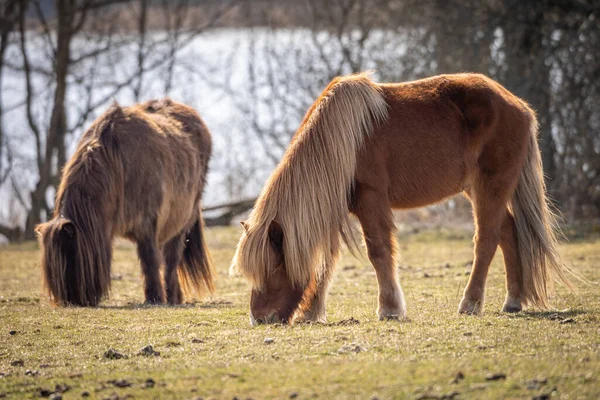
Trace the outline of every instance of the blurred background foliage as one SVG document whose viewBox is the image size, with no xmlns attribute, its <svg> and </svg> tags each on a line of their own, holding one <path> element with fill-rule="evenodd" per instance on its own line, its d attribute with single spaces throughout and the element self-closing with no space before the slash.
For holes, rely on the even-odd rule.
<svg viewBox="0 0 600 400">
<path fill-rule="evenodd" d="M 33 227 L 51 214 L 55 189 L 60 180 L 61 170 L 84 130 L 114 98 L 124 105 L 165 94 L 196 107 L 215 136 L 215 149 L 205 204 L 226 203 L 225 211 L 215 219 L 216 223 L 229 223 L 232 217 L 247 209 L 284 151 L 301 118 L 325 85 L 335 76 L 367 69 L 376 69 L 376 80 L 388 82 L 405 81 L 442 73 L 480 72 L 492 77 L 529 102 L 537 112 L 540 123 L 539 137 L 548 189 L 552 199 L 568 221 L 597 219 L 600 215 L 600 1 L 592 0 L 209 0 L 0 0 L 0 233 L 12 241 L 33 238 Z M 468 212 L 468 206 L 459 200 L 443 206 Z"/>
</svg>

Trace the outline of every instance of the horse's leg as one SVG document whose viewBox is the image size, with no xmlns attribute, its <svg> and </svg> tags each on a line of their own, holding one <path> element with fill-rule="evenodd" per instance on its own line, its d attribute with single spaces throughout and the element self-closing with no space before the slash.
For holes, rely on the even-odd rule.
<svg viewBox="0 0 600 400">
<path fill-rule="evenodd" d="M 149 237 L 137 241 L 138 255 L 140 259 L 145 282 L 145 302 L 151 304 L 157 304 L 164 303 L 165 299 L 165 294 L 160 275 L 160 271 L 161 259 L 155 237 Z"/>
<path fill-rule="evenodd" d="M 339 256 L 339 237 L 336 237 L 332 242 L 332 247 L 330 257 L 324 261 L 321 274 L 317 282 L 315 292 L 307 299 L 303 299 L 302 310 L 294 322 L 312 321 L 324 323 L 326 322 L 326 304 L 328 288 L 335 268 L 335 265 Z"/>
<path fill-rule="evenodd" d="M 470 195 L 474 210 L 476 231 L 474 236 L 475 248 L 475 255 L 473 265 L 468 284 L 465 289 L 463 297 L 459 306 L 459 313 L 472 314 L 480 315 L 483 311 L 484 305 L 485 286 L 489 267 L 498 246 L 500 242 L 502 226 L 506 213 L 506 203 L 505 196 L 500 195 L 497 191 L 481 189 L 475 193 Z"/>
<path fill-rule="evenodd" d="M 373 190 L 357 190 L 353 211 L 361 223 L 369 259 L 375 268 L 379 288 L 378 305 L 377 313 L 380 320 L 387 319 L 401 319 L 406 317 L 406 306 L 404 296 L 398 280 L 396 268 L 394 264 L 395 242 L 393 235 L 394 224 L 392 212 L 386 193 L 379 193 Z"/>
<path fill-rule="evenodd" d="M 503 309 L 504 312 L 518 312 L 522 310 L 521 297 L 521 279 L 522 275 L 521 268 L 522 268 L 518 254 L 518 247 L 516 235 L 516 230 L 514 218 L 507 210 L 502 226 L 500 242 L 500 246 L 502 250 L 505 265 L 507 294 Z"/>
<path fill-rule="evenodd" d="M 168 242 L 163 249 L 163 255 L 165 262 L 165 267 L 164 276 L 166 291 L 167 302 L 172 305 L 181 304 L 183 300 L 183 296 L 178 277 L 178 266 L 181 262 L 185 245 L 184 239 L 185 235 L 177 235 Z"/>
</svg>

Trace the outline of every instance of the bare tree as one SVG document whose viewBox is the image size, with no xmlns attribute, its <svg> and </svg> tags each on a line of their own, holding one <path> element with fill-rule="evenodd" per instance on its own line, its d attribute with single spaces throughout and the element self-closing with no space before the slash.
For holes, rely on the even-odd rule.
<svg viewBox="0 0 600 400">
<path fill-rule="evenodd" d="M 0 87 L 4 72 L 22 77 L 24 98 L 7 106 L 8 96 L 0 99 L 0 192 L 11 189 L 11 201 L 27 213 L 26 234 L 31 237 L 33 228 L 53 207 L 51 197 L 72 144 L 82 130 L 112 98 L 118 95 L 136 102 L 151 94 L 168 94 L 188 80 L 197 80 L 227 101 L 229 117 L 215 159 L 221 185 L 235 212 L 239 211 L 238 203 L 247 205 L 280 158 L 308 108 L 326 84 L 337 75 L 373 68 L 380 81 L 405 81 L 439 73 L 473 71 L 486 73 L 534 105 L 540 121 L 540 138 L 549 189 L 556 200 L 571 217 L 600 216 L 600 117 L 596 107 L 600 98 L 600 61 L 597 49 L 600 44 L 600 7 L 593 0 L 542 0 L 534 3 L 511 0 L 304 0 L 208 1 L 199 3 L 188 0 L 55 0 L 53 17 L 42 0 L 5 0 L 0 6 Z M 230 43 L 198 61 L 187 49 L 203 31 L 215 27 L 219 21 L 239 29 Z M 6 115 L 16 109 L 22 110 L 28 125 L 22 131 L 6 133 Z M 12 57 L 3 56 L 9 48 Z"/>
<path fill-rule="evenodd" d="M 33 228 L 50 214 L 53 206 L 51 194 L 59 183 L 69 150 L 68 146 L 100 108 L 125 89 L 130 88 L 136 101 L 140 99 L 145 90 L 145 77 L 162 69 L 167 73 L 163 88 L 165 94 L 170 91 L 177 55 L 193 38 L 212 26 L 233 6 L 234 2 L 225 2 L 200 21 L 187 18 L 191 1 L 179 0 L 174 8 L 172 1 L 152 6 L 152 13 L 161 12 L 162 22 L 157 32 L 149 32 L 150 1 L 102 0 L 56 0 L 54 7 L 56 17 L 49 19 L 42 0 L 18 1 L 19 18 L 17 22 L 19 34 L 20 62 L 13 60 L 9 66 L 11 70 L 22 74 L 25 87 L 23 105 L 27 122 L 28 133 L 35 144 L 35 184 L 29 194 L 23 195 L 31 175 L 9 174 L 15 196 L 27 214 L 24 232 L 25 239 L 33 238 Z M 136 54 L 137 68 L 118 70 L 125 63 L 119 62 L 132 53 Z M 137 14 L 137 25 L 133 30 L 122 16 L 124 9 Z M 77 93 L 78 102 L 72 103 L 69 99 L 69 94 Z M 20 153 L 19 158 L 26 159 L 28 155 Z M 50 110 L 49 115 L 44 115 L 44 110 Z"/>
<path fill-rule="evenodd" d="M 598 22 L 600 8 L 592 1 L 546 0 L 532 3 L 515 0 L 460 0 L 446 1 L 388 0 L 374 1 L 352 0 L 310 0 L 300 3 L 286 3 L 294 17 L 281 18 L 281 2 L 263 0 L 245 8 L 249 35 L 243 42 L 246 77 L 242 87 L 226 79 L 218 85 L 210 75 L 214 89 L 227 92 L 244 118 L 245 130 L 260 147 L 272 166 L 278 161 L 304 114 L 321 90 L 333 76 L 371 68 L 377 69 L 380 80 L 403 81 L 439 73 L 464 72 L 481 72 L 491 76 L 528 101 L 537 111 L 540 124 L 539 136 L 548 186 L 557 203 L 568 206 L 571 215 L 600 215 L 598 158 L 600 154 L 598 140 L 598 112 L 591 105 L 598 97 L 600 60 L 596 57 L 600 30 Z M 282 29 L 281 19 L 295 23 L 295 29 Z"/>
<path fill-rule="evenodd" d="M 0 4 L 0 87 L 2 87 L 3 81 L 4 63 L 6 51 L 8 47 L 10 34 L 12 33 L 23 9 L 20 5 L 21 2 L 17 0 L 8 0 Z M 5 134 L 4 133 L 3 116 L 4 112 L 2 95 L 0 92 L 0 186 L 4 183 L 9 176 L 12 166 L 12 159 Z"/>
</svg>

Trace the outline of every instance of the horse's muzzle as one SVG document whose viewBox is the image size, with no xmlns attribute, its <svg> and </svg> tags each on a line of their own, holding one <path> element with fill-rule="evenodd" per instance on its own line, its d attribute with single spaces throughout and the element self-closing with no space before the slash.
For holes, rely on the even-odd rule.
<svg viewBox="0 0 600 400">
<path fill-rule="evenodd" d="M 263 324 L 271 324 L 280 323 L 282 322 L 278 315 L 274 312 L 268 316 L 261 318 L 256 319 L 253 315 L 254 314 L 250 313 L 250 322 L 252 326 L 257 326 Z"/>
</svg>

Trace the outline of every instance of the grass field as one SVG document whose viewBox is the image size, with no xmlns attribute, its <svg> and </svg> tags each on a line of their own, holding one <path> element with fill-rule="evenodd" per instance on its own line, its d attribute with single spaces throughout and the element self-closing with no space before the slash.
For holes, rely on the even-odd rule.
<svg viewBox="0 0 600 400">
<path fill-rule="evenodd" d="M 379 322 L 375 315 L 377 287 L 373 270 L 366 260 L 345 255 L 338 267 L 328 303 L 328 324 L 250 327 L 248 316 L 249 286 L 240 278 L 227 277 L 227 270 L 239 232 L 235 227 L 208 230 L 209 245 L 220 276 L 214 296 L 178 307 L 145 307 L 143 301 L 140 272 L 134 249 L 125 243 L 118 243 L 114 255 L 112 295 L 99 308 L 52 308 L 40 294 L 39 254 L 35 243 L 0 247 L 0 397 L 17 398 L 57 397 L 60 391 L 63 398 L 184 398 L 253 399 L 270 398 L 409 398 L 413 399 L 488 398 L 547 398 L 591 399 L 600 397 L 600 287 L 583 285 L 575 294 L 559 286 L 552 301 L 557 310 L 544 312 L 528 311 L 514 316 L 499 312 L 504 298 L 504 277 L 500 251 L 491 266 L 484 317 L 460 316 L 455 312 L 468 277 L 472 254 L 471 235 L 461 232 L 429 231 L 400 237 L 400 271 L 410 322 Z M 600 281 L 600 238 L 574 239 L 560 248 L 568 262 L 590 280 Z M 158 354 L 138 355 L 141 349 L 150 344 Z M 109 348 L 126 357 L 118 359 L 104 357 Z"/>
</svg>

